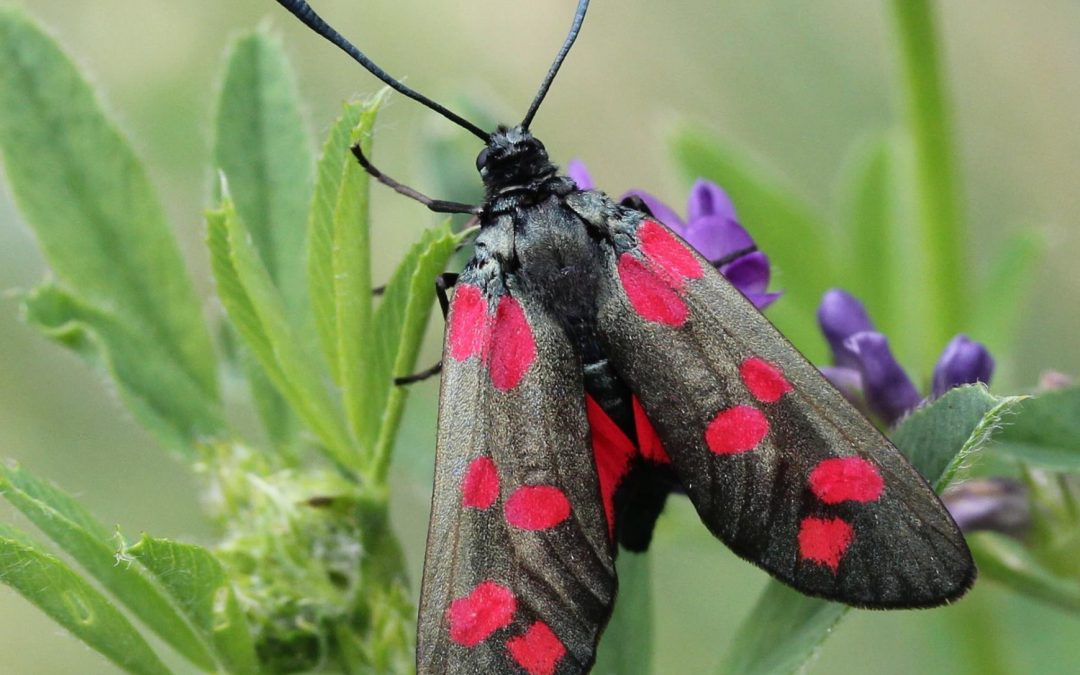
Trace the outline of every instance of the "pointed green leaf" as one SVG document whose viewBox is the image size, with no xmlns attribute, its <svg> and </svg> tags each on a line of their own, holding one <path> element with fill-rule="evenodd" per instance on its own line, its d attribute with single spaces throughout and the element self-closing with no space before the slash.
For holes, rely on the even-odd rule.
<svg viewBox="0 0 1080 675">
<path fill-rule="evenodd" d="M 145 577 L 141 567 L 118 563 L 112 533 L 67 494 L 18 467 L 0 465 L 0 494 L 36 525 L 41 531 L 66 552 L 107 590 L 128 607 L 136 617 L 182 655 L 204 670 L 215 670 L 215 664 L 208 647 L 155 584 Z"/>
<path fill-rule="evenodd" d="M 170 672 L 132 625 L 112 603 L 57 558 L 42 551 L 30 543 L 26 535 L 0 523 L 0 580 L 17 591 L 72 634 L 128 672 L 151 675 L 166 674 Z"/>
<path fill-rule="evenodd" d="M 86 305 L 106 310 L 127 325 L 136 326 L 167 360 L 197 386 L 200 396 L 210 403 L 217 400 L 216 363 L 196 295 L 158 199 L 144 169 L 111 120 L 106 117 L 93 91 L 55 42 L 16 10 L 0 9 L 0 150 L 16 202 L 36 235 L 60 286 L 77 293 Z M 152 370 L 161 367 L 156 360 L 145 365 Z"/>
<path fill-rule="evenodd" d="M 221 407 L 166 350 L 166 346 L 144 331 L 141 324 L 131 324 L 111 312 L 90 305 L 54 285 L 45 284 L 23 298 L 24 319 L 48 336 L 102 367 L 113 380 L 122 399 L 138 420 L 168 448 L 190 459 L 198 443 L 221 435 L 225 427 Z"/>
<path fill-rule="evenodd" d="M 1041 393 L 1020 403 L 1006 425 L 995 438 L 997 442 L 993 449 L 1032 466 L 1063 471 L 1080 471 L 1080 387 L 1073 386 L 1068 388 Z"/>
<path fill-rule="evenodd" d="M 821 645 L 849 608 L 844 605 L 806 596 L 774 580 L 769 582 L 754 608 L 744 620 L 723 665 L 717 672 L 726 674 L 767 673 L 790 673 L 802 671 L 815 659 Z M 894 443 L 939 492 L 950 483 L 962 462 L 986 443 L 993 431 L 999 428 L 1002 417 L 1022 399 L 1015 397 L 998 398 L 991 395 L 981 384 L 956 388 L 903 420 L 893 435 Z"/>
<path fill-rule="evenodd" d="M 647 675 L 653 671 L 652 661 L 653 647 L 653 612 L 650 556 L 646 553 L 621 552 L 616 562 L 619 585 L 618 599 L 612 615 L 598 648 L 597 659 L 592 671 L 596 675 Z"/>
<path fill-rule="evenodd" d="M 835 257 L 826 245 L 832 236 L 832 226 L 817 213 L 817 209 L 806 202 L 784 183 L 777 172 L 700 128 L 685 126 L 677 131 L 672 140 L 674 155 L 683 173 L 688 179 L 706 178 L 719 184 L 732 198 L 741 222 L 755 240 L 759 248 L 769 256 L 780 278 L 772 284 L 785 292 L 784 298 L 769 309 L 770 319 L 813 361 L 820 361 L 826 353 L 814 319 L 814 311 L 824 292 L 838 281 L 831 268 Z"/>
<path fill-rule="evenodd" d="M 307 320 L 307 298 L 304 264 L 305 223 L 312 192 L 312 157 L 295 82 L 279 41 L 263 29 L 240 36 L 232 45 L 226 60 L 225 74 L 218 104 L 214 157 L 216 168 L 225 173 L 236 209 L 248 230 L 256 250 L 281 296 L 290 318 L 300 323 Z"/>
<path fill-rule="evenodd" d="M 203 637 L 213 644 L 226 672 L 241 675 L 259 673 L 258 663 L 251 634 L 244 615 L 222 566 L 210 552 L 200 547 L 167 540 L 144 537 L 137 543 L 124 551 L 143 565 L 172 597 Z"/>
<path fill-rule="evenodd" d="M 897 207 L 896 179 L 890 136 L 882 135 L 856 145 L 842 179 L 840 200 L 843 230 L 839 247 L 840 257 L 845 263 L 836 270 L 842 274 L 842 287 L 861 299 L 884 333 L 893 334 L 889 329 L 898 326 L 893 317 L 897 276 Z"/>
<path fill-rule="evenodd" d="M 1033 272 L 1045 249 L 1043 238 L 1037 232 L 1024 231 L 1008 239 L 994 260 L 989 273 L 976 300 L 976 306 L 971 318 L 973 322 L 971 334 L 987 344 L 992 352 L 1004 351 L 1012 347 L 1018 324 L 1036 276 Z"/>
<path fill-rule="evenodd" d="M 1022 401 L 1024 397 L 995 397 L 982 385 L 967 385 L 952 389 L 930 404 L 915 411 L 903 420 L 892 435 L 892 440 L 911 462 L 939 493 L 951 482 L 962 465 L 988 442 L 992 434 L 1000 430 L 1002 418 L 1011 411 Z"/>
<path fill-rule="evenodd" d="M 348 432 L 343 425 L 338 411 L 322 379 L 317 359 L 307 351 L 308 345 L 301 340 L 287 317 L 283 303 L 260 260 L 249 235 L 227 196 L 219 209 L 208 212 L 208 243 L 211 253 L 211 262 L 219 296 L 232 322 L 277 389 L 320 440 L 329 456 L 346 467 L 356 467 L 356 457 Z"/>
<path fill-rule="evenodd" d="M 366 433 L 364 421 L 371 413 L 373 392 L 366 388 L 372 338 L 372 291 L 368 200 L 369 176 L 357 161 L 345 163 L 333 214 L 333 244 L 330 260 L 334 283 L 333 291 L 336 331 L 336 351 L 343 400 L 347 419 L 353 432 L 366 452 L 370 452 L 374 441 L 374 433 Z M 359 143 L 366 153 L 370 153 L 372 140 L 370 132 L 381 97 L 377 97 L 370 106 L 366 106 L 357 125 L 351 132 L 350 145 Z"/>
<path fill-rule="evenodd" d="M 309 291 L 316 326 L 324 353 L 336 382 L 341 380 L 338 352 L 338 339 L 335 282 L 333 264 L 334 236 L 334 217 L 343 181 L 348 164 L 357 162 L 349 151 L 353 130 L 358 127 L 367 104 L 363 102 L 352 102 L 343 106 L 342 112 L 326 138 L 318 165 L 314 196 L 308 218 L 308 258 L 307 263 Z M 366 218 L 356 226 L 367 227 Z M 363 196 L 357 198 L 366 200 L 366 188 Z"/>
<path fill-rule="evenodd" d="M 368 412 L 371 428 L 377 432 L 374 460 L 375 464 L 374 476 L 378 481 L 385 477 L 409 387 L 394 386 L 393 379 L 413 373 L 423 336 L 434 304 L 432 300 L 435 278 L 442 272 L 463 236 L 452 234 L 448 220 L 441 225 L 426 231 L 420 241 L 412 247 L 398 267 L 387 286 L 374 317 L 372 333 L 375 342 L 367 353 L 364 385 L 370 393 Z"/>
</svg>

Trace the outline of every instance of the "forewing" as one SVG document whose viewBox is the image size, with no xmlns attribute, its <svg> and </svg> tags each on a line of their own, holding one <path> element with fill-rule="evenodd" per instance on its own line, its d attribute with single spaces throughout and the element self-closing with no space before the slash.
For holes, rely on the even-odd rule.
<svg viewBox="0 0 1080 675">
<path fill-rule="evenodd" d="M 608 619 L 615 592 L 613 557 L 590 446 L 579 357 L 554 319 L 503 282 L 491 261 L 480 267 L 473 262 L 460 277 L 450 312 L 444 356 L 435 482 L 419 616 L 417 659 L 419 673 L 528 673 L 532 675 L 583 673 L 591 666 L 598 637 Z"/>
<path fill-rule="evenodd" d="M 575 207 L 611 244 L 605 257 L 608 282 L 599 291 L 598 335 L 616 369 L 637 394 L 671 458 L 676 473 L 705 524 L 733 550 L 803 592 L 866 607 L 913 607 L 940 604 L 961 595 L 973 581 L 974 567 L 962 535 L 928 485 L 887 439 L 862 417 L 766 319 L 706 261 L 665 227 L 629 210 L 581 202 Z"/>
</svg>

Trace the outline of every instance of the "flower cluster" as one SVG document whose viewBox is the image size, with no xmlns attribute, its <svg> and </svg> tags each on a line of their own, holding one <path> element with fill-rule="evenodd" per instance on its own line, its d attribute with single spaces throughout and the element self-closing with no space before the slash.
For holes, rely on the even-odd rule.
<svg viewBox="0 0 1080 675">
<path fill-rule="evenodd" d="M 856 298 L 838 288 L 825 293 L 818 310 L 818 321 L 832 351 L 834 365 L 822 369 L 827 378 L 853 402 L 891 426 L 924 400 L 915 385 L 891 353 L 886 336 L 876 331 L 863 306 Z M 994 369 L 994 360 L 984 345 L 960 333 L 951 340 L 937 361 L 933 372 L 931 398 L 939 397 L 952 387 L 978 382 L 989 383 Z"/>
<path fill-rule="evenodd" d="M 780 293 L 767 291 L 771 273 L 768 257 L 756 248 L 754 241 L 738 221 L 733 204 L 723 189 L 709 181 L 700 178 L 691 188 L 687 204 L 687 216 L 685 221 L 671 208 L 649 193 L 639 190 L 628 191 L 621 199 L 632 197 L 640 199 L 657 219 L 685 240 L 715 266 L 731 283 L 761 310 L 780 297 Z M 582 162 L 575 160 L 567 164 L 567 173 L 581 189 L 594 189 L 594 183 Z"/>
</svg>

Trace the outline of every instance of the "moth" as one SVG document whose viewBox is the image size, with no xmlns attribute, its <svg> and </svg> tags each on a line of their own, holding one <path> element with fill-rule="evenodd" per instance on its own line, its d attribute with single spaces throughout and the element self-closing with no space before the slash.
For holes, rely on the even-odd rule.
<svg viewBox="0 0 1080 675">
<path fill-rule="evenodd" d="M 651 215 L 641 202 L 617 203 L 601 192 L 581 189 L 559 172 L 529 126 L 582 25 L 589 0 L 579 0 L 571 29 L 521 124 L 487 132 L 392 78 L 327 24 L 304 1 L 277 1 L 393 88 L 470 131 L 485 143 L 475 162 L 486 191 L 480 206 L 431 199 L 381 173 L 356 147 L 353 152 L 373 177 L 435 211 L 473 214 L 480 223 L 471 258 L 459 275 L 444 276 L 440 298 L 448 311 L 442 374 L 435 480 L 418 621 L 417 668 L 420 673 L 583 673 L 589 670 L 616 596 L 615 557 L 620 547 L 639 552 L 648 546 L 656 520 L 670 492 L 686 493 L 707 528 L 740 556 L 806 594 L 869 608 L 910 608 L 940 605 L 961 596 L 974 580 L 974 566 L 964 538 L 925 480 L 712 265 Z"/>
</svg>

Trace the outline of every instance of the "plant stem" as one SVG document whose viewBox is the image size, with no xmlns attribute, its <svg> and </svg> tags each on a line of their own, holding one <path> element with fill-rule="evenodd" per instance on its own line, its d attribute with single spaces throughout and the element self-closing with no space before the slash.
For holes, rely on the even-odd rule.
<svg viewBox="0 0 1080 675">
<path fill-rule="evenodd" d="M 965 323 L 968 295 L 967 268 L 964 253 L 965 235 L 950 134 L 948 102 L 941 73 L 934 8 L 931 0 L 891 0 L 892 10 L 899 46 L 908 130 L 914 145 L 917 226 L 920 254 L 925 258 L 924 311 L 926 343 L 930 349 L 940 349 Z"/>
</svg>

